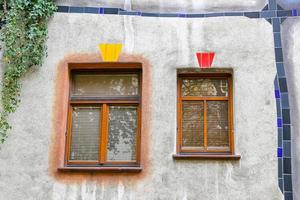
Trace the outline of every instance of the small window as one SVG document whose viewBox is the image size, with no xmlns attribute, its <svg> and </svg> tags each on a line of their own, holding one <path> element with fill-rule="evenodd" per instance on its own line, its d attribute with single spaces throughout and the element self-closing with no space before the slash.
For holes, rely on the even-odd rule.
<svg viewBox="0 0 300 200">
<path fill-rule="evenodd" d="M 233 154 L 232 109 L 232 83 L 231 74 L 198 73 L 196 74 L 179 74 L 178 79 L 178 123 L 177 146 L 177 154 L 196 155 L 206 155 L 229 154 Z"/>
<path fill-rule="evenodd" d="M 70 90 L 66 154 L 66 164 L 65 168 L 74 168 L 79 167 L 83 168 L 94 167 L 94 169 L 111 169 L 115 168 L 122 169 L 122 167 L 140 167 L 140 152 L 141 96 L 141 69 L 126 69 L 126 63 L 111 63 L 113 69 L 107 67 L 107 62 L 103 70 L 101 63 L 93 67 L 98 69 L 89 69 L 88 65 L 82 64 L 81 68 L 77 65 L 76 69 L 70 69 Z M 85 66 L 89 70 L 84 70 Z M 117 67 L 121 65 L 122 69 Z"/>
</svg>

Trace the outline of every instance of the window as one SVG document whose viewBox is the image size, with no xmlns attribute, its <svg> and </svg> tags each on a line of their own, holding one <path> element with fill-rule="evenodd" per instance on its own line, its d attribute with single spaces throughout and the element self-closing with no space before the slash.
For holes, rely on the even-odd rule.
<svg viewBox="0 0 300 200">
<path fill-rule="evenodd" d="M 97 64 L 94 63 L 90 64 L 70 64 L 70 86 L 68 124 L 66 150 L 65 169 L 83 169 L 110 170 L 135 169 L 139 171 L 140 161 L 141 113 L 141 64 L 137 63 L 103 63 Z"/>
<path fill-rule="evenodd" d="M 232 108 L 232 79 L 230 73 L 201 73 L 193 74 L 178 74 L 178 123 L 177 146 L 177 154 L 173 157 L 221 157 L 223 155 L 233 155 L 234 151 L 233 141 Z M 223 156 L 224 157 L 233 157 L 231 156 Z"/>
</svg>

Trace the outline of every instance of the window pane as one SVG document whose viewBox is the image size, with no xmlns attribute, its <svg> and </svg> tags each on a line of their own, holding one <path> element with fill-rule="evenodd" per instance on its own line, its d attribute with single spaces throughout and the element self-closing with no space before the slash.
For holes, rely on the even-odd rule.
<svg viewBox="0 0 300 200">
<path fill-rule="evenodd" d="M 131 161 L 136 160 L 136 142 L 137 120 L 137 107 L 133 106 L 109 106 L 109 128 L 108 139 L 107 156 L 107 160 L 120 161 Z"/>
<path fill-rule="evenodd" d="M 203 102 L 201 101 L 184 101 L 182 107 L 182 138 L 183 146 L 188 147 L 202 147 L 204 146 L 203 137 Z"/>
<path fill-rule="evenodd" d="M 228 96 L 228 84 L 227 79 L 183 79 L 182 82 L 182 95 L 185 96 Z"/>
<path fill-rule="evenodd" d="M 122 96 L 134 96 L 138 95 L 138 74 L 122 74 L 118 75 L 112 74 L 96 74 L 92 75 L 82 74 L 78 74 L 73 76 L 74 85 L 73 90 L 73 96 L 101 97 Z"/>
<path fill-rule="evenodd" d="M 99 142 L 100 122 L 100 108 L 90 107 L 73 107 L 72 118 L 72 136 L 71 141 L 70 160 L 98 160 L 98 146 Z"/>
<path fill-rule="evenodd" d="M 208 147 L 213 147 L 217 148 L 224 147 L 229 147 L 228 125 L 228 102 L 226 101 L 207 101 L 207 133 Z"/>
</svg>

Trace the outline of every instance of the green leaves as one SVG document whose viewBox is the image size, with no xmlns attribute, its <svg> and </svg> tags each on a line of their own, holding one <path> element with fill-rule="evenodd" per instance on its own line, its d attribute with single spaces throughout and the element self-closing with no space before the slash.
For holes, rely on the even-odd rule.
<svg viewBox="0 0 300 200">
<path fill-rule="evenodd" d="M 47 38 L 47 23 L 49 19 L 55 11 L 56 7 L 52 0 L 12 0 L 6 2 L 9 9 L 7 14 L 4 16 L 6 24 L 2 29 L 0 33 L 0 38 L 3 43 L 4 55 L 3 53 L 4 68 L 6 69 L 1 86 L 2 86 L 1 96 L 2 110 L 0 114 L 0 143 L 3 143 L 7 137 L 7 132 L 11 127 L 9 124 L 7 119 L 10 113 L 15 112 L 20 102 L 20 98 L 21 84 L 20 79 L 27 71 L 31 66 L 41 66 L 46 50 L 45 42 Z M 0 0 L 1 7 L 5 2 L 4 0 Z"/>
</svg>

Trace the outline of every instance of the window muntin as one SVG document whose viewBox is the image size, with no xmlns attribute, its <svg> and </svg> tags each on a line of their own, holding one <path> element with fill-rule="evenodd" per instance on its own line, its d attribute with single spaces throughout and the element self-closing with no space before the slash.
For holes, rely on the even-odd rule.
<svg viewBox="0 0 300 200">
<path fill-rule="evenodd" d="M 178 81 L 178 136 L 177 149 L 178 153 L 233 153 L 232 120 L 232 103 L 231 74 L 222 74 L 204 73 L 202 74 L 179 74 Z"/>
<path fill-rule="evenodd" d="M 71 71 L 71 78 L 70 103 L 68 125 L 69 128 L 68 133 L 66 161 L 68 166 L 75 166 L 79 165 L 86 166 L 113 166 L 139 166 L 140 118 L 141 71 L 138 69 L 133 70 L 119 69 L 113 70 L 103 70 L 99 71 L 95 70 L 79 70 Z"/>
</svg>

